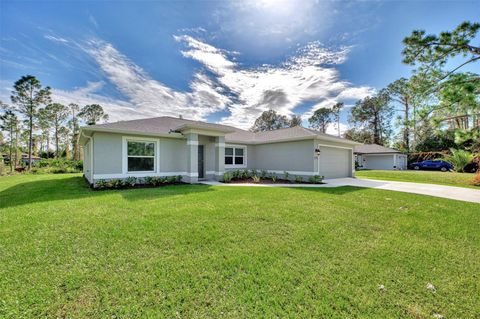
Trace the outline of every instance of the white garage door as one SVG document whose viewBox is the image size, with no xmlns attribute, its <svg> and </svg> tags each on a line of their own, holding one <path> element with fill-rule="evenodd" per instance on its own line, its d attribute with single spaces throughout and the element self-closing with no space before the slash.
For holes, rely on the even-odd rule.
<svg viewBox="0 0 480 319">
<path fill-rule="evenodd" d="M 322 175 L 326 178 L 335 178 L 350 177 L 352 168 L 350 163 L 351 150 L 338 148 L 326 147 L 320 147 L 320 175 Z"/>
</svg>

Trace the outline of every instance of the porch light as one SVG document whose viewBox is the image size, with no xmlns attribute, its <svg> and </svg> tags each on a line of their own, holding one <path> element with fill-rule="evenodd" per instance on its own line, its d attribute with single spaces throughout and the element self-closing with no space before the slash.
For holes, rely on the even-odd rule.
<svg viewBox="0 0 480 319">
<path fill-rule="evenodd" d="M 321 151 L 319 150 L 321 149 L 316 148 L 315 150 L 315 154 L 316 156 L 320 156 Z"/>
</svg>

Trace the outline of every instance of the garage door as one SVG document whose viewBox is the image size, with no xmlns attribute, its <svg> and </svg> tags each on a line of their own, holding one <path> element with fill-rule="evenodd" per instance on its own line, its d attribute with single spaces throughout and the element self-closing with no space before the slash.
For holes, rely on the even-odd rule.
<svg viewBox="0 0 480 319">
<path fill-rule="evenodd" d="M 326 178 L 335 178 L 350 177 L 352 168 L 350 163 L 351 150 L 338 148 L 324 147 L 320 147 L 321 152 L 320 155 L 320 175 L 322 175 Z"/>
</svg>

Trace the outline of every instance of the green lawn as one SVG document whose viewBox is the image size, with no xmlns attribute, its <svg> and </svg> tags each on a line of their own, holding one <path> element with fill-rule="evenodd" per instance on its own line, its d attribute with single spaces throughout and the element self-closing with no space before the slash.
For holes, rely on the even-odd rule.
<svg viewBox="0 0 480 319">
<path fill-rule="evenodd" d="M 360 170 L 355 172 L 355 176 L 359 178 L 367 178 L 381 180 L 402 181 L 406 182 L 427 183 L 445 185 L 478 189 L 480 189 L 478 186 L 474 186 L 470 184 L 474 177 L 474 174 L 470 173 L 443 172 L 437 171 L 417 171 L 409 170 L 405 171 L 381 170 Z"/>
<path fill-rule="evenodd" d="M 275 317 L 354 318 L 431 318 L 438 313 L 447 318 L 479 318 L 480 272 L 480 205 L 418 195 L 354 187 L 311 189 L 186 186 L 112 191 L 90 191 L 80 175 L 22 175 L 0 178 L 0 318 L 165 318 L 270 318 Z M 436 293 L 426 288 L 429 282 L 436 286 Z"/>
</svg>

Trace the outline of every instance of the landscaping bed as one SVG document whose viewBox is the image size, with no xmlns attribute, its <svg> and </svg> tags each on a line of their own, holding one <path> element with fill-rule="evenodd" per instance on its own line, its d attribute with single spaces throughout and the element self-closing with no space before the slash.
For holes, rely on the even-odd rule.
<svg viewBox="0 0 480 319">
<path fill-rule="evenodd" d="M 294 175 L 285 170 L 282 174 L 270 173 L 265 170 L 260 171 L 255 169 L 249 170 L 248 169 L 240 170 L 234 170 L 228 171 L 223 174 L 221 182 L 228 183 L 246 183 L 269 184 L 324 184 L 323 182 L 324 176 L 316 175 L 311 176 L 307 178 L 299 175 Z"/>
</svg>

